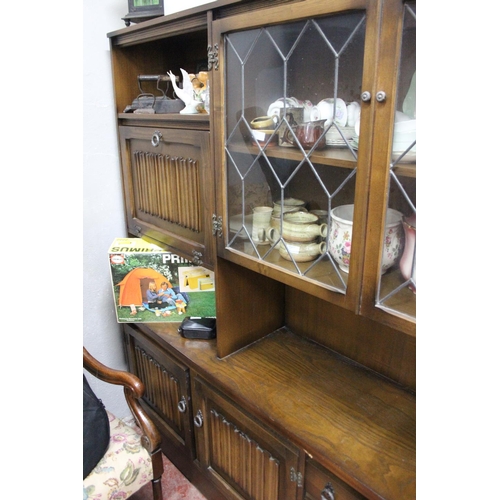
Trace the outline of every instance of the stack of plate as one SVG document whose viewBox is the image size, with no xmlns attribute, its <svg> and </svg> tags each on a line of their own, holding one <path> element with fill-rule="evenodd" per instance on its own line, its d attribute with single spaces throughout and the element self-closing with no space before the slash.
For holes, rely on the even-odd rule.
<svg viewBox="0 0 500 500">
<path fill-rule="evenodd" d="M 328 146 L 339 147 L 347 147 L 347 142 L 348 142 L 355 137 L 354 127 L 348 127 L 346 126 L 337 128 L 335 125 L 332 125 L 326 134 L 326 143 Z"/>
</svg>

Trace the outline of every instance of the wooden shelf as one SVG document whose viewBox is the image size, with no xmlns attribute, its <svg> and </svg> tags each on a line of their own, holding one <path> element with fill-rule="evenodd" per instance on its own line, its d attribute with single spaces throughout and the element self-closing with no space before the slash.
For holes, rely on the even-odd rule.
<svg viewBox="0 0 500 500">
<path fill-rule="evenodd" d="M 180 128 L 188 128 L 192 130 L 209 130 L 210 118 L 209 114 L 186 115 L 182 115 L 178 113 L 166 114 L 149 114 L 119 113 L 118 116 L 119 125 L 135 126 Z"/>
<path fill-rule="evenodd" d="M 324 150 L 314 151 L 310 156 L 311 162 L 320 164 L 353 169 L 357 167 L 357 161 L 352 152 L 347 148 L 336 148 L 327 146 Z M 271 158 L 277 158 L 299 162 L 304 159 L 304 155 L 298 148 L 288 147 L 283 147 L 275 145 L 265 148 L 265 155 Z M 256 156 L 262 153 L 258 146 L 251 143 L 242 143 L 232 143 L 228 148 L 230 152 L 243 153 L 250 154 Z"/>
<path fill-rule="evenodd" d="M 297 148 L 277 146 L 273 145 L 263 148 L 263 153 L 259 147 L 251 142 L 239 142 L 231 143 L 227 148 L 231 152 L 255 155 L 264 154 L 270 158 L 276 158 L 300 162 L 304 159 L 304 154 Z M 318 164 L 345 168 L 354 169 L 357 165 L 357 159 L 347 147 L 343 148 L 327 146 L 324 150 L 314 151 L 310 156 L 310 161 L 314 164 Z M 403 162 L 397 164 L 392 171 L 399 176 L 416 178 L 416 162 Z M 353 152 L 357 155 L 357 151 Z"/>
<path fill-rule="evenodd" d="M 257 246 L 257 254 L 249 242 L 242 239 L 236 239 L 228 251 L 231 252 L 237 252 L 247 257 L 251 257 L 255 262 L 255 266 L 248 265 L 249 268 L 258 271 L 262 264 L 267 265 L 277 270 L 276 279 L 280 280 L 280 274 L 284 272 L 288 275 L 297 277 L 299 276 L 312 282 L 312 283 L 324 286 L 326 289 L 344 294 L 345 292 L 348 280 L 348 273 L 339 270 L 339 274 L 337 274 L 333 266 L 325 255 L 314 267 L 315 260 L 304 262 L 297 262 L 297 268 L 293 262 L 283 258 L 277 249 L 270 250 L 270 245 Z"/>
<path fill-rule="evenodd" d="M 409 163 L 403 163 L 399 164 L 393 168 L 394 173 L 398 176 L 416 178 L 416 163 L 413 162 Z"/>
</svg>

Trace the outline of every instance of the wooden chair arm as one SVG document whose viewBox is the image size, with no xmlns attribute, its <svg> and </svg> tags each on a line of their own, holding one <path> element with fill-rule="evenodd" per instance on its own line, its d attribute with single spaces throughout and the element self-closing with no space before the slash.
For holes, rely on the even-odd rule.
<svg viewBox="0 0 500 500">
<path fill-rule="evenodd" d="M 143 447 L 147 449 L 150 454 L 152 454 L 159 449 L 161 442 L 161 437 L 156 427 L 151 419 L 139 403 L 139 399 L 143 396 L 145 389 L 143 382 L 135 375 L 129 372 L 113 369 L 103 364 L 97 360 L 83 346 L 83 367 L 90 373 L 100 380 L 116 385 L 120 385 L 124 387 L 124 392 L 127 403 L 136 421 L 143 433 L 141 440 Z"/>
</svg>

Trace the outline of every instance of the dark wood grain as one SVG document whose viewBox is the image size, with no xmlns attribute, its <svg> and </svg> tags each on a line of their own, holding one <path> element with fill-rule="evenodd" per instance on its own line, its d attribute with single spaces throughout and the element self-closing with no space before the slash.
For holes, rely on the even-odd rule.
<svg viewBox="0 0 500 500">
<path fill-rule="evenodd" d="M 415 466 L 416 405 L 415 396 L 393 383 L 308 340 L 282 329 L 223 359 L 217 359 L 215 341 L 189 341 L 180 337 L 172 325 L 139 325 L 141 329 L 206 379 L 252 415 L 306 451 L 309 456 L 368 498 L 379 498 L 399 500 L 415 498 L 416 476 Z"/>
<path fill-rule="evenodd" d="M 288 286 L 286 294 L 286 324 L 296 333 L 313 340 L 324 346 L 342 354 L 406 387 L 412 391 L 416 391 L 416 338 L 339 307 Z"/>
</svg>

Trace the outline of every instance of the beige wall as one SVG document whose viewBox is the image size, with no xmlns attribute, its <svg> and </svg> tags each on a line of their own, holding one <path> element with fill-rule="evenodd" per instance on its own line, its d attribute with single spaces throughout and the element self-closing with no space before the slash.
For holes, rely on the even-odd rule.
<svg viewBox="0 0 500 500">
<path fill-rule="evenodd" d="M 127 0 L 84 0 L 83 5 L 83 203 L 83 343 L 91 354 L 112 367 L 122 369 L 126 368 L 119 326 L 116 321 L 107 256 L 107 251 L 114 238 L 126 236 L 120 178 L 118 150 L 114 116 L 109 47 L 107 33 L 126 27 L 121 17 L 128 13 Z M 121 390 L 88 377 L 91 384 L 108 409 L 119 416 L 126 417 L 130 415 Z M 207 2 L 196 0 L 184 0 L 181 4 L 184 10 Z M 174 13 L 179 3 L 167 1 L 166 14 Z"/>
</svg>

